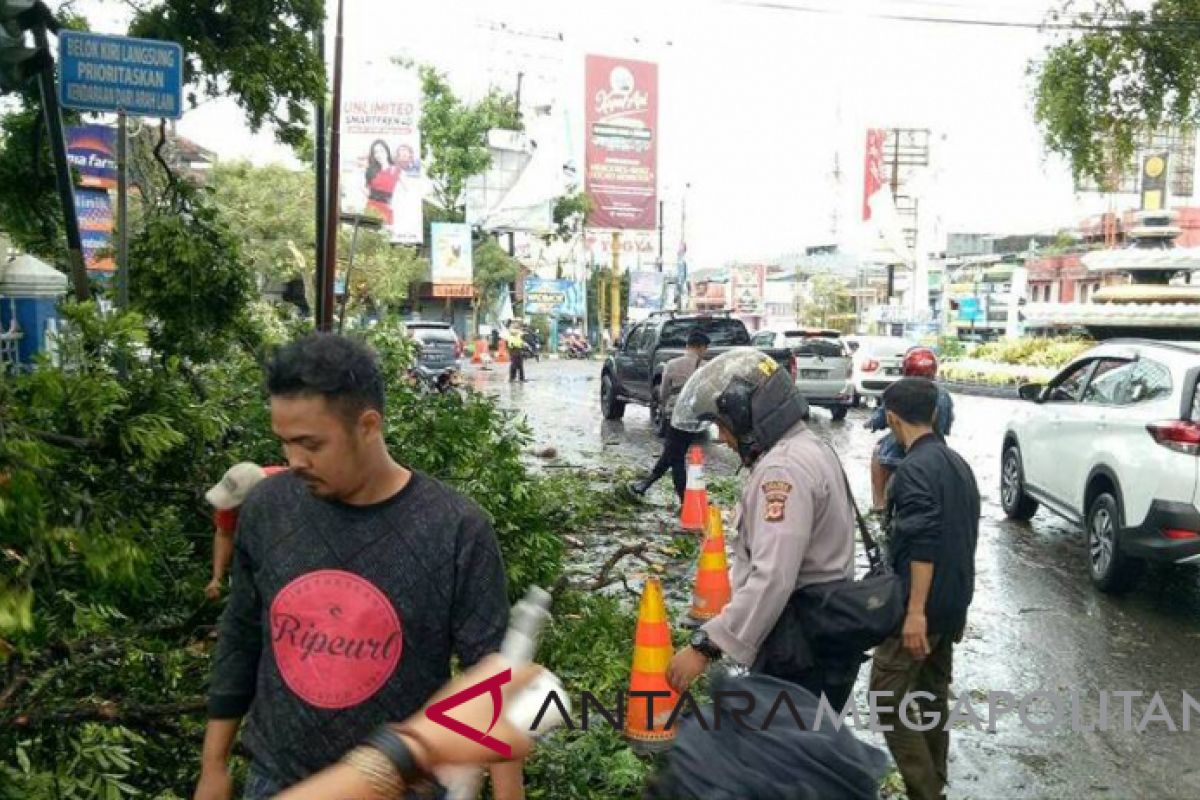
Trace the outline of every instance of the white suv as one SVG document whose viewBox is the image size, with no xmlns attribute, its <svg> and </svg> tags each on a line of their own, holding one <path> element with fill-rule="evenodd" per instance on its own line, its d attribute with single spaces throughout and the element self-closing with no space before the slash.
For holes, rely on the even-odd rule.
<svg viewBox="0 0 1200 800">
<path fill-rule="evenodd" d="M 1113 593 L 1131 586 L 1144 560 L 1200 564 L 1200 518 L 1198 484 L 1200 465 L 1200 398 L 1196 389 L 1200 371 L 1200 344 L 1115 339 L 1080 355 L 1046 385 L 1034 384 L 1021 387 L 1022 406 L 1008 424 L 1002 449 L 1001 504 L 1009 519 L 1029 520 L 1040 504 L 1086 528 L 1089 571 L 1100 590 Z"/>
</svg>

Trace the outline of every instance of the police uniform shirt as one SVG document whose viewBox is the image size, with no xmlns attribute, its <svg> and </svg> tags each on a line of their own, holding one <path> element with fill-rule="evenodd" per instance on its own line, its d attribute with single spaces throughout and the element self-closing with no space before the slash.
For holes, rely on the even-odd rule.
<svg viewBox="0 0 1200 800">
<path fill-rule="evenodd" d="M 721 614 L 703 626 L 712 642 L 737 661 L 748 666 L 753 663 L 760 647 L 777 622 L 793 591 L 803 586 L 854 577 L 854 513 L 837 456 L 801 422 L 757 461 L 746 482 L 732 527 L 737 531 L 732 572 L 733 597 Z"/>
</svg>

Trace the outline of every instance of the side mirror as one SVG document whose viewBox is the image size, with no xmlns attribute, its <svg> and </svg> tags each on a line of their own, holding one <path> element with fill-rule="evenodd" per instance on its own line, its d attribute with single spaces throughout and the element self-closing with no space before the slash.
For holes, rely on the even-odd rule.
<svg viewBox="0 0 1200 800">
<path fill-rule="evenodd" d="M 1031 402 L 1038 403 L 1042 402 L 1045 386 L 1038 383 L 1030 383 L 1021 385 L 1018 390 L 1018 394 L 1021 399 Z"/>
</svg>

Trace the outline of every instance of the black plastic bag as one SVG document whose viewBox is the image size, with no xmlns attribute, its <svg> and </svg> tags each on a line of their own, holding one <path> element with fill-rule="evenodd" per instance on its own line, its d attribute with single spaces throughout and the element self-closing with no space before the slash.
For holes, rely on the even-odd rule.
<svg viewBox="0 0 1200 800">
<path fill-rule="evenodd" d="M 874 800 L 890 762 L 884 751 L 859 740 L 848 726 L 837 727 L 829 713 L 824 714 L 817 729 L 818 697 L 797 685 L 765 675 L 751 673 L 743 676 L 714 675 L 712 690 L 714 703 L 698 709 L 705 725 L 695 716 L 683 717 L 678 724 L 676 739 L 644 796 L 650 800 L 816 800 Z M 734 719 L 734 711 L 749 706 L 746 694 L 753 698 L 753 710 L 742 714 L 740 723 Z M 763 729 L 770 716 L 769 729 Z"/>
</svg>

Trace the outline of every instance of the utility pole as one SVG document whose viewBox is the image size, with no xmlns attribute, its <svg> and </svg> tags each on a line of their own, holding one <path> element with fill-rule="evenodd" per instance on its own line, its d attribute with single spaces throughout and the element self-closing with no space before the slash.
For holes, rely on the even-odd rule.
<svg viewBox="0 0 1200 800">
<path fill-rule="evenodd" d="M 128 145 L 127 114 L 122 110 L 118 113 L 117 160 L 118 169 L 117 190 L 118 245 L 117 250 L 117 306 L 123 310 L 128 308 L 130 300 L 128 243 Z"/>
<path fill-rule="evenodd" d="M 74 196 L 74 189 L 68 160 L 61 113 L 56 90 L 54 62 L 48 58 L 42 58 L 37 75 L 51 151 L 55 162 L 56 182 L 62 208 L 67 237 L 68 255 L 75 299 L 82 302 L 90 298 L 88 281 Z M 36 16 L 31 27 L 37 52 L 50 54 L 48 31 L 57 24 L 48 10 L 39 2 L 31 9 Z"/>
<path fill-rule="evenodd" d="M 658 270 L 661 274 L 664 270 L 664 247 L 663 243 L 664 229 L 664 201 L 660 199 L 658 211 L 658 232 L 659 236 L 658 247 Z"/>
<path fill-rule="evenodd" d="M 891 180 L 891 190 L 894 204 L 898 196 L 899 184 L 899 168 L 900 164 L 899 151 L 900 129 L 893 129 L 893 152 Z M 894 295 L 894 289 L 895 267 L 894 263 L 887 263 L 887 298 L 889 305 Z"/>
<path fill-rule="evenodd" d="M 315 284 L 314 288 L 315 306 L 315 319 L 319 322 L 324 319 L 324 283 L 327 266 L 325 260 L 326 240 L 325 236 L 327 208 L 327 197 L 326 102 L 328 81 L 323 79 L 323 91 L 316 104 L 315 113 L 315 182 L 316 217 L 315 222 Z M 324 76 L 325 68 L 325 16 L 323 11 L 314 34 L 316 51 Z"/>
<path fill-rule="evenodd" d="M 340 155 L 340 129 L 341 121 L 344 14 L 344 0 L 338 0 L 338 12 L 336 25 L 334 78 L 333 85 L 331 130 L 330 134 L 329 175 L 326 215 L 325 272 L 321 289 L 322 296 L 321 317 L 318 321 L 318 329 L 325 332 L 331 331 L 334 300 L 334 287 L 337 268 L 337 255 L 340 196 L 340 177 L 338 167 Z M 350 291 L 348 284 L 344 290 Z"/>
<path fill-rule="evenodd" d="M 620 283 L 619 269 L 620 249 L 620 232 L 615 230 L 612 234 L 612 267 L 610 300 L 611 324 L 611 335 L 614 343 L 619 339 L 621 322 Z"/>
</svg>

